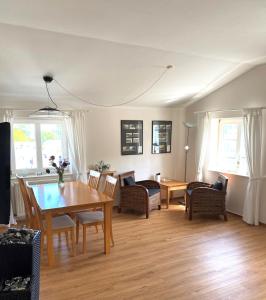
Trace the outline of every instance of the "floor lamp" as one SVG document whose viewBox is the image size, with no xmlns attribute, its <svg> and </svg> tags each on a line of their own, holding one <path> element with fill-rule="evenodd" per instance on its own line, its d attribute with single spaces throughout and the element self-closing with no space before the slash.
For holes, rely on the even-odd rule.
<svg viewBox="0 0 266 300">
<path fill-rule="evenodd" d="M 184 148 L 185 150 L 185 167 L 184 180 L 186 183 L 187 175 L 187 167 L 188 153 L 190 148 L 189 145 L 189 137 L 190 129 L 194 127 L 195 127 L 195 125 L 188 122 L 183 122 L 184 125 L 187 130 L 185 131 L 187 131 L 186 136 L 186 143 Z"/>
</svg>

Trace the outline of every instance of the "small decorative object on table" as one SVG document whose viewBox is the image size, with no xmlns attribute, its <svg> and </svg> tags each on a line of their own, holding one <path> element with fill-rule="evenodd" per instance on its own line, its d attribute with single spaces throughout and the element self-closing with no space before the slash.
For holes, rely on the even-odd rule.
<svg viewBox="0 0 266 300">
<path fill-rule="evenodd" d="M 97 171 L 101 173 L 110 169 L 110 164 L 107 164 L 102 160 L 98 162 L 94 167 L 95 171 Z"/>
<path fill-rule="evenodd" d="M 60 156 L 59 159 L 59 165 L 58 165 L 54 162 L 55 160 L 55 156 L 51 156 L 49 160 L 51 165 L 51 166 L 55 168 L 58 175 L 58 183 L 59 187 L 64 187 L 64 179 L 63 177 L 65 168 L 69 165 L 70 165 L 69 161 L 65 159 L 62 160 Z M 50 169 L 46 169 L 46 173 L 50 174 Z"/>
<path fill-rule="evenodd" d="M 160 178 L 160 173 L 156 173 L 154 176 L 154 180 L 160 183 L 161 177 Z"/>
</svg>

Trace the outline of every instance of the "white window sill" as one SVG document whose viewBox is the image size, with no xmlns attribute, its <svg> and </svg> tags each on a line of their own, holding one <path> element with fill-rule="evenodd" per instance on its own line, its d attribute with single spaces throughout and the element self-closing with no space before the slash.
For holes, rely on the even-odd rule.
<svg viewBox="0 0 266 300">
<path fill-rule="evenodd" d="M 50 174 L 40 174 L 42 175 L 31 174 L 24 176 L 22 176 L 23 178 L 27 180 L 27 179 L 32 180 L 43 180 L 47 179 L 51 180 L 52 179 L 56 179 L 58 176 L 58 174 L 54 173 Z M 64 179 L 65 177 L 67 179 L 72 178 L 73 174 L 69 172 L 68 172 L 64 174 Z M 12 181 L 14 181 L 16 180 L 16 176 L 12 175 L 11 178 Z"/>
<path fill-rule="evenodd" d="M 209 169 L 206 171 L 211 172 L 216 172 L 221 173 L 227 175 L 227 174 L 230 175 L 241 177 L 245 178 L 249 178 L 249 177 L 248 175 L 244 175 L 239 173 L 232 172 L 221 170 Z"/>
</svg>

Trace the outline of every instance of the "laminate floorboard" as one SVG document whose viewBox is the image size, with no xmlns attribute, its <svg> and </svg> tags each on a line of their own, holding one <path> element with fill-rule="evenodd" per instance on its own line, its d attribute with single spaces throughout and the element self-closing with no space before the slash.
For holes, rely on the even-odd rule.
<svg viewBox="0 0 266 300">
<path fill-rule="evenodd" d="M 56 300 L 131 299 L 180 299 L 195 300 L 238 299 L 249 300 L 266 299 L 266 226 L 253 227 L 246 224 L 237 216 L 229 214 L 228 223 L 218 218 L 206 218 L 196 217 L 190 222 L 185 215 L 183 206 L 172 204 L 168 210 L 152 211 L 148 220 L 139 215 L 122 213 L 113 215 L 113 229 L 115 246 L 108 257 L 103 254 L 103 235 L 100 229 L 98 235 L 93 227 L 88 230 L 88 252 L 82 255 L 82 235 L 80 231 L 80 242 L 77 257 L 70 257 L 63 235 L 60 243 L 56 235 L 54 241 L 57 258 L 57 266 L 53 268 L 48 268 L 45 253 L 42 261 L 41 276 L 41 300 Z"/>
</svg>

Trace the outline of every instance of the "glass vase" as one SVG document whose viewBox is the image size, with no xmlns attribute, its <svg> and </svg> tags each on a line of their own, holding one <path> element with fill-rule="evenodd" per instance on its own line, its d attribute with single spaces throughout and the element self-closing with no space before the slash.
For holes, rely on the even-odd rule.
<svg viewBox="0 0 266 300">
<path fill-rule="evenodd" d="M 63 173 L 59 173 L 58 176 L 58 185 L 60 188 L 64 187 L 64 182 Z"/>
</svg>

